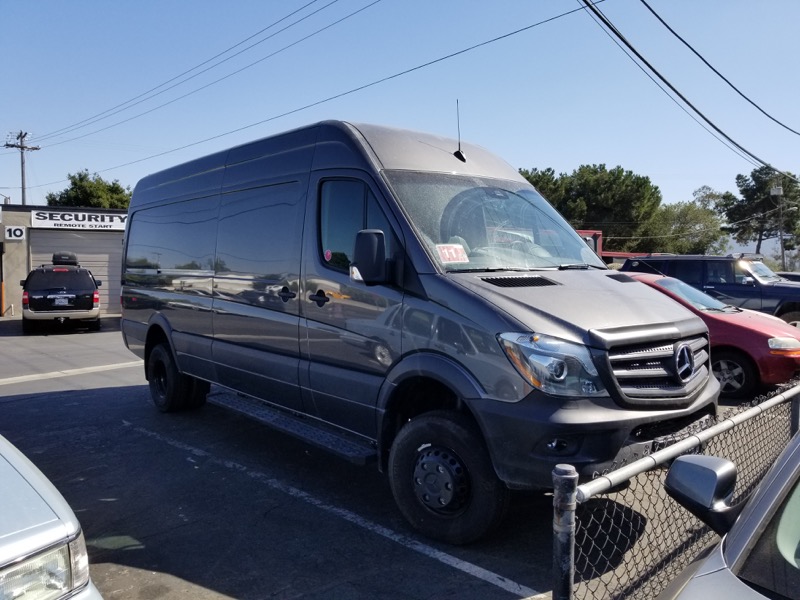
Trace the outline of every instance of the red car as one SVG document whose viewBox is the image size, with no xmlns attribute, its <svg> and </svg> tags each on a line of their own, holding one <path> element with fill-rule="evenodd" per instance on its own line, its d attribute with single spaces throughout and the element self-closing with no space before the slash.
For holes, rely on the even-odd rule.
<svg viewBox="0 0 800 600">
<path fill-rule="evenodd" d="M 770 315 L 727 305 L 699 290 L 675 278 L 658 275 L 629 272 L 629 276 L 662 292 L 685 306 L 703 319 L 709 329 L 712 355 L 712 371 L 721 384 L 721 396 L 729 398 L 752 397 L 761 387 L 783 383 L 791 379 L 800 368 L 800 329 Z"/>
</svg>

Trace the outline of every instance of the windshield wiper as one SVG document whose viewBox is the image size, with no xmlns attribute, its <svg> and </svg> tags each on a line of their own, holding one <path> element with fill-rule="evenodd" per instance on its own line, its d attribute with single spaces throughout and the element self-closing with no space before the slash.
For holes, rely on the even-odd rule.
<svg viewBox="0 0 800 600">
<path fill-rule="evenodd" d="M 448 273 L 463 273 L 486 272 L 501 272 L 505 271 L 520 272 L 525 272 L 532 271 L 538 269 L 518 268 L 507 267 L 499 268 L 491 268 L 485 267 L 483 268 L 460 269 L 456 269 L 445 271 Z"/>
<path fill-rule="evenodd" d="M 560 264 L 558 267 L 559 270 L 586 270 L 591 269 L 606 270 L 605 268 L 596 265 L 592 265 L 585 263 L 568 263 L 566 264 Z"/>
</svg>

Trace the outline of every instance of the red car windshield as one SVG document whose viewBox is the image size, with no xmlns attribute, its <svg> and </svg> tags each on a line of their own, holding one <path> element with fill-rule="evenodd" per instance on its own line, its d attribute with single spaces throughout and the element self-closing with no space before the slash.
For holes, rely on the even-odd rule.
<svg viewBox="0 0 800 600">
<path fill-rule="evenodd" d="M 664 277 L 655 281 L 655 284 L 665 289 L 684 300 L 699 310 L 724 311 L 738 312 L 740 309 L 723 303 L 707 294 L 677 279 Z"/>
</svg>

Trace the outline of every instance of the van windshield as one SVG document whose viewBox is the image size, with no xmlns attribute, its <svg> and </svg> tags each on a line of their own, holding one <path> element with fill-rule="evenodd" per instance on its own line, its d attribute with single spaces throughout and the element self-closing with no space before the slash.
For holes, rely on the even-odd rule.
<svg viewBox="0 0 800 600">
<path fill-rule="evenodd" d="M 407 216 L 432 256 L 445 271 L 532 270 L 555 268 L 605 268 L 604 264 L 562 217 L 531 185 L 521 182 L 442 173 L 403 171 L 385 171 L 385 175 Z"/>
</svg>

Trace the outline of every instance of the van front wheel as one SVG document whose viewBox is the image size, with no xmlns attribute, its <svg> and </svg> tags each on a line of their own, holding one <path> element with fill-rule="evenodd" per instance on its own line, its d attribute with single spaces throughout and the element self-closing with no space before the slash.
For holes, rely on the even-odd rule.
<svg viewBox="0 0 800 600">
<path fill-rule="evenodd" d="M 147 377 L 152 399 L 157 408 L 162 412 L 174 412 L 186 408 L 190 403 L 192 392 L 192 378 L 180 374 L 178 370 L 169 347 L 163 343 L 154 347 L 150 354 L 147 365 Z"/>
<path fill-rule="evenodd" d="M 499 525 L 506 513 L 510 497 L 510 491 L 497 477 L 481 436 L 475 425 L 463 415 L 444 411 L 436 411 L 415 418 L 402 428 L 392 446 L 389 461 L 389 478 L 395 500 L 402 513 L 411 525 L 426 536 L 452 544 L 466 544 L 486 535 Z"/>
</svg>

